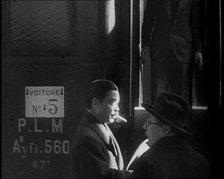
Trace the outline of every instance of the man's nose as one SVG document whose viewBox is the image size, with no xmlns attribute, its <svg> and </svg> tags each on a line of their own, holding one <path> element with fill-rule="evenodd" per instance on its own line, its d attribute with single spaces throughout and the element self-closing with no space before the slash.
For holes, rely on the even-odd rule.
<svg viewBox="0 0 224 179">
<path fill-rule="evenodd" d="M 119 106 L 117 105 L 114 110 L 115 112 L 119 113 Z"/>
<path fill-rule="evenodd" d="M 144 123 L 143 128 L 145 131 L 146 129 L 146 123 Z"/>
</svg>

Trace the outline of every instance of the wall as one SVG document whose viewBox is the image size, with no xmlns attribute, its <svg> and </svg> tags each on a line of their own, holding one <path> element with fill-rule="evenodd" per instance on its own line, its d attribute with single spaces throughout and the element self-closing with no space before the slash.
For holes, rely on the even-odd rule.
<svg viewBox="0 0 224 179">
<path fill-rule="evenodd" d="M 68 173 L 69 161 L 69 145 L 73 134 L 80 119 L 81 114 L 85 107 L 85 97 L 88 93 L 88 85 L 93 79 L 105 77 L 105 45 L 103 49 L 102 47 L 105 42 L 105 2 L 92 1 L 3 1 L 2 6 L 2 122 L 2 177 L 5 179 L 21 178 L 25 179 L 36 178 L 66 178 Z"/>
</svg>

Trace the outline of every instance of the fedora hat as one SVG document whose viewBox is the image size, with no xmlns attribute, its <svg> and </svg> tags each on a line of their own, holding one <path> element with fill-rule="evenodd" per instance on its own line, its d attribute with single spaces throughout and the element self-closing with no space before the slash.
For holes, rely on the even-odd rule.
<svg viewBox="0 0 224 179">
<path fill-rule="evenodd" d="M 179 96 L 173 93 L 169 92 L 163 92 L 161 93 L 160 93 L 154 104 L 151 107 L 149 104 L 143 103 L 142 104 L 143 107 L 150 113 L 160 120 L 167 124 L 176 129 L 182 133 L 189 135 L 193 135 L 192 134 L 191 130 L 186 127 L 187 123 L 189 119 L 189 117 L 191 113 L 191 107 L 188 102 Z"/>
</svg>

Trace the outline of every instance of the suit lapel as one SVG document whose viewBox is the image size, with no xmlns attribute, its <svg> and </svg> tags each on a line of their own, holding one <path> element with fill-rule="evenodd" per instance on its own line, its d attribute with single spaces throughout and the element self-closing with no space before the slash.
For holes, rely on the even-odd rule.
<svg viewBox="0 0 224 179">
<path fill-rule="evenodd" d="M 189 0 L 180 0 L 178 1 L 179 3 L 177 10 L 176 16 L 177 18 L 179 14 L 185 6 L 186 4 Z M 176 18 L 175 17 L 175 19 L 176 19 Z"/>
<path fill-rule="evenodd" d="M 172 19 L 171 10 L 171 5 L 170 0 L 162 0 L 164 7 L 165 8 L 168 15 L 170 19 Z M 185 6 L 188 1 L 189 0 L 180 0 L 177 2 L 179 2 L 175 19 L 176 19 L 177 16 L 178 18 L 178 16 L 181 11 Z"/>
<path fill-rule="evenodd" d="M 168 15 L 171 20 L 171 9 L 170 0 L 162 0 L 164 7 L 165 8 Z"/>
<path fill-rule="evenodd" d="M 85 114 L 85 115 L 84 119 L 82 123 L 87 126 L 89 127 L 96 132 L 101 139 L 108 145 L 110 144 L 110 135 L 107 131 L 104 125 L 97 120 L 95 116 L 94 116 L 90 113 L 87 111 Z"/>
<path fill-rule="evenodd" d="M 121 171 L 122 169 L 123 171 L 124 163 L 121 151 L 118 143 L 116 139 L 110 129 L 106 123 L 106 128 L 107 128 L 109 132 L 110 130 L 112 140 L 116 153 L 116 159 L 118 166 L 118 167 Z"/>
<path fill-rule="evenodd" d="M 117 164 L 119 169 L 122 170 L 124 166 L 124 164 L 122 154 L 119 146 L 109 127 L 108 128 L 107 124 L 103 124 L 98 121 L 95 116 L 91 114 L 91 113 L 87 111 L 85 114 L 85 115 L 84 119 L 82 123 L 90 128 L 95 131 L 105 144 L 109 151 L 110 150 L 112 152 L 116 159 Z"/>
</svg>

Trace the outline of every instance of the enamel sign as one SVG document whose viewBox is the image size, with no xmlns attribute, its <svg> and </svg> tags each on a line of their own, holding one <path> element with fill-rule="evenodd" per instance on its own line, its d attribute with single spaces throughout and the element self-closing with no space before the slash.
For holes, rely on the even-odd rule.
<svg viewBox="0 0 224 179">
<path fill-rule="evenodd" d="M 28 118 L 55 118 L 64 117 L 64 87 L 62 86 L 29 86 L 25 87 L 25 116 Z"/>
</svg>

